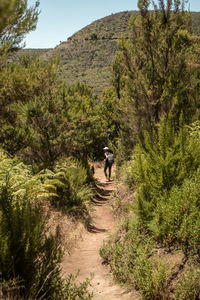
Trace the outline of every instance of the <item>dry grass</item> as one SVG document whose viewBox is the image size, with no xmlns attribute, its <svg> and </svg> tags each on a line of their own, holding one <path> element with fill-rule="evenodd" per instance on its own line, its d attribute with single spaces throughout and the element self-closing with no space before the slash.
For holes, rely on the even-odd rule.
<svg viewBox="0 0 200 300">
<path fill-rule="evenodd" d="M 80 239 L 82 235 L 86 230 L 84 225 L 81 221 L 69 216 L 63 212 L 57 211 L 49 204 L 45 204 L 45 211 L 48 216 L 47 227 L 48 232 L 55 234 L 57 226 L 58 227 L 60 228 L 61 239 L 61 243 L 64 250 L 68 253 L 70 253 L 78 240 Z"/>
</svg>

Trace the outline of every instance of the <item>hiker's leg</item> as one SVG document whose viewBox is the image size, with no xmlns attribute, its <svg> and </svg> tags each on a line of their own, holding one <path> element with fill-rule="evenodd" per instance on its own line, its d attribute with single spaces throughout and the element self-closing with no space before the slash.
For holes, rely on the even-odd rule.
<svg viewBox="0 0 200 300">
<path fill-rule="evenodd" d="M 104 165 L 104 172 L 106 179 L 107 177 L 107 167 L 108 167 L 106 163 Z"/>
<path fill-rule="evenodd" d="M 111 177 L 111 172 L 112 164 L 110 164 L 109 167 L 109 181 Z"/>
</svg>

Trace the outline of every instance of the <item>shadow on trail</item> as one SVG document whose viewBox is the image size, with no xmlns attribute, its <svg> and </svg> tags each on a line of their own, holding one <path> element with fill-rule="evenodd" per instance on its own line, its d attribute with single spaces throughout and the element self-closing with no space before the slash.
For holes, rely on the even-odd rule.
<svg viewBox="0 0 200 300">
<path fill-rule="evenodd" d="M 98 228 L 95 226 L 91 224 L 89 224 L 88 227 L 88 231 L 91 233 L 100 233 L 107 232 L 107 229 L 102 229 Z"/>
<path fill-rule="evenodd" d="M 110 184 L 109 182 L 107 183 L 98 183 L 96 186 L 96 194 L 95 196 L 92 200 L 93 204 L 99 206 L 103 205 L 107 202 L 109 197 L 110 197 L 113 190 L 105 188 L 106 187 Z"/>
<path fill-rule="evenodd" d="M 108 189 L 111 182 L 107 182 L 103 183 L 101 182 L 97 182 L 96 187 L 96 194 L 92 200 L 93 205 L 94 203 L 94 207 L 97 206 L 104 206 L 106 203 L 110 198 L 111 194 L 113 191 L 112 189 Z M 94 234 L 106 232 L 109 230 L 103 228 L 99 228 L 94 225 L 93 222 L 92 222 L 87 225 L 87 230 L 91 233 L 96 233 Z"/>
</svg>

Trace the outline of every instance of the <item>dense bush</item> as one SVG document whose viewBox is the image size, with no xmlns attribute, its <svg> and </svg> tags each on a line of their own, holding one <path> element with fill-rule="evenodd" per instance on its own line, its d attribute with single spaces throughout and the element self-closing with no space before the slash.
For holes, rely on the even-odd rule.
<svg viewBox="0 0 200 300">
<path fill-rule="evenodd" d="M 1 276 L 1 280 L 8 281 L 18 279 L 20 283 L 20 294 L 26 297 L 34 297 L 38 298 L 45 295 L 47 298 L 55 298 L 55 294 L 59 292 L 61 281 L 59 264 L 61 260 L 61 249 L 59 239 L 59 231 L 55 236 L 46 234 L 45 232 L 44 219 L 42 213 L 41 206 L 35 204 L 31 204 L 27 199 L 23 199 L 14 203 L 12 195 L 6 187 L 1 190 L 0 199 L 0 208 L 1 216 L 0 221 L 1 225 L 0 233 L 1 237 L 0 242 L 0 254 Z"/>
<path fill-rule="evenodd" d="M 27 299 L 31 297 L 38 299 L 45 296 L 46 299 L 66 299 L 67 294 L 70 300 L 76 295 L 86 297 L 83 299 L 90 299 L 91 295 L 87 291 L 88 281 L 78 286 L 73 281 L 73 275 L 66 280 L 61 279 L 60 270 L 60 264 L 63 252 L 61 248 L 59 229 L 54 236 L 46 231 L 46 218 L 43 212 L 44 201 L 49 200 L 58 207 L 75 216 L 81 217 L 84 221 L 89 218 L 88 210 L 90 198 L 93 194 L 92 190 L 88 185 L 88 179 L 86 169 L 78 163 L 67 161 L 65 165 L 60 165 L 56 167 L 54 172 L 49 170 L 45 170 L 33 176 L 30 166 L 27 166 L 15 159 L 8 158 L 1 150 L 0 155 L 0 247 L 0 264 L 2 296 L 14 297 L 18 294 Z"/>
<path fill-rule="evenodd" d="M 103 258 L 105 262 L 109 264 L 112 272 L 114 276 L 119 282 L 126 283 L 126 282 L 131 283 L 134 277 L 134 262 L 137 256 L 139 249 L 143 248 L 144 250 L 145 246 L 147 251 L 151 249 L 150 241 L 146 238 L 145 234 L 139 230 L 138 222 L 131 222 L 127 219 L 121 226 L 119 231 L 106 243 L 104 245 L 100 250 L 100 254 Z M 126 255 L 123 254 L 126 253 Z"/>
<path fill-rule="evenodd" d="M 189 250 L 196 253 L 199 253 L 200 226 L 200 206 L 199 208 L 200 194 L 199 173 L 198 171 L 196 175 L 190 179 L 186 179 L 183 183 L 181 187 L 174 186 L 171 190 L 169 194 L 160 198 L 156 208 L 154 212 L 154 217 L 152 221 L 148 226 L 152 232 L 155 239 L 161 241 L 165 246 L 169 246 L 175 244 L 182 247 L 185 253 L 187 254 Z"/>
<path fill-rule="evenodd" d="M 184 272 L 178 282 L 177 286 L 175 290 L 175 299 L 180 300 L 185 300 L 190 299 L 192 300 L 199 299 L 200 295 L 200 270 L 198 265 L 192 264 L 191 264 L 186 272 Z"/>
<path fill-rule="evenodd" d="M 46 194 L 47 198 L 51 199 L 52 204 L 59 209 L 64 211 L 69 214 L 86 219 L 89 217 L 89 209 L 91 202 L 91 198 L 94 194 L 91 183 L 87 181 L 91 178 L 88 178 L 87 170 L 80 162 L 67 160 L 66 161 L 56 165 L 53 172 L 49 170 L 44 171 L 44 189 L 46 186 Z"/>
<path fill-rule="evenodd" d="M 163 121 L 158 130 L 158 134 L 155 133 L 152 141 L 147 133 L 144 142 L 137 146 L 133 154 L 133 159 L 130 165 L 128 180 L 130 185 L 133 184 L 137 190 L 137 208 L 141 219 L 144 223 L 149 221 L 153 217 L 153 213 L 162 196 L 168 197 L 170 191 L 174 185 L 181 186 L 185 178 L 190 177 L 197 169 L 200 163 L 199 148 L 199 144 L 192 139 L 185 125 L 180 127 L 178 132 L 175 131 L 170 121 Z"/>
<path fill-rule="evenodd" d="M 135 288 L 140 290 L 141 294 L 143 295 L 143 299 L 168 299 L 167 280 L 169 275 L 169 271 L 166 262 L 162 261 L 162 259 L 150 259 L 153 254 L 153 242 L 144 231 L 142 231 L 139 222 L 127 220 L 121 227 L 120 231 L 107 243 L 101 248 L 100 253 L 106 263 L 109 263 L 111 270 L 117 281 L 121 283 L 132 285 L 134 284 Z"/>
<path fill-rule="evenodd" d="M 87 170 L 84 165 L 76 160 L 69 159 L 65 159 L 55 165 L 53 170 L 43 169 L 39 173 L 33 174 L 31 167 L 24 164 L 17 159 L 12 159 L 6 156 L 2 150 L 0 152 L 0 188 L 7 187 L 12 193 L 12 197 L 16 200 L 25 197 L 34 203 L 39 200 L 40 202 L 49 201 L 58 209 L 65 211 L 65 213 L 74 215 L 74 216 L 82 218 L 82 220 L 87 220 L 89 217 L 89 209 L 91 202 L 91 198 L 94 194 L 92 186 L 93 178 L 90 170 Z"/>
<path fill-rule="evenodd" d="M 106 243 L 100 252 L 101 255 L 110 266 L 113 273 L 117 280 L 123 283 L 134 284 L 140 291 L 144 299 L 171 299 L 169 278 L 173 278 L 171 266 L 167 266 L 163 254 L 163 259 L 159 258 L 155 258 L 154 250 L 157 246 L 164 247 L 166 252 L 173 248 L 181 250 L 186 260 L 192 255 L 197 264 L 192 266 L 190 272 L 194 272 L 194 280 L 189 281 L 186 267 L 182 273 L 182 278 L 177 287 L 177 291 L 173 290 L 178 299 L 186 299 L 188 294 L 193 300 L 199 293 L 199 287 L 198 283 L 199 273 L 198 269 L 199 253 L 200 225 L 199 194 L 200 190 L 199 177 L 200 154 L 199 131 L 199 123 L 195 122 L 188 127 L 180 120 L 179 130 L 175 130 L 170 119 L 163 121 L 151 139 L 149 134 L 145 134 L 145 139 L 136 146 L 133 152 L 131 161 L 124 165 L 126 175 L 125 179 L 132 193 L 134 188 L 136 193 L 135 202 L 133 196 L 128 210 L 132 210 L 137 214 L 132 216 L 129 211 L 129 220 L 124 223 L 116 234 L 113 239 Z M 125 176 L 120 171 L 121 176 Z"/>
<path fill-rule="evenodd" d="M 69 88 L 58 79 L 59 64 L 57 59 L 46 62 L 34 57 L 21 57 L 18 62 L 11 62 L 0 70 L 0 100 L 1 104 L 0 119 L 0 144 L 9 154 L 13 155 L 17 154 L 25 162 L 34 166 L 36 170 L 44 168 L 51 168 L 58 159 L 64 155 L 77 157 L 83 160 L 88 158 L 99 159 L 99 148 L 103 147 L 105 143 L 105 132 L 106 124 L 102 122 L 98 104 L 92 93 L 90 88 L 83 84 L 79 83 Z"/>
</svg>

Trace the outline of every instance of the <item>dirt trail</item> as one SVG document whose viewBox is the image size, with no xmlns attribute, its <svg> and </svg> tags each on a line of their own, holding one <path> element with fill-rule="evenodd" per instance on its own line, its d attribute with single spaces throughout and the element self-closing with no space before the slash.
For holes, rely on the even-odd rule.
<svg viewBox="0 0 200 300">
<path fill-rule="evenodd" d="M 105 182 L 105 179 L 102 168 L 95 168 L 95 176 L 98 180 L 99 194 L 94 201 L 94 210 L 92 214 L 93 223 L 89 232 L 85 232 L 71 255 L 65 255 L 62 265 L 63 273 L 66 274 L 75 273 L 79 268 L 80 272 L 78 278 L 80 282 L 89 277 L 91 273 L 94 273 L 94 277 L 91 282 L 95 300 L 112 300 L 116 299 L 129 300 L 135 300 L 140 298 L 137 292 L 132 292 L 115 284 L 114 283 L 108 268 L 102 263 L 102 259 L 99 254 L 99 250 L 103 244 L 103 241 L 107 239 L 112 232 L 114 232 L 116 222 L 113 217 L 108 201 L 114 188 L 114 182 Z"/>
</svg>

